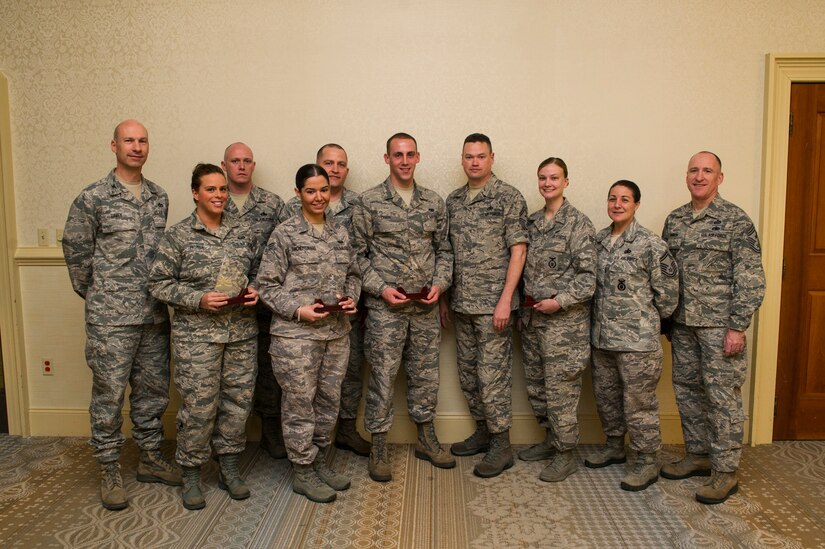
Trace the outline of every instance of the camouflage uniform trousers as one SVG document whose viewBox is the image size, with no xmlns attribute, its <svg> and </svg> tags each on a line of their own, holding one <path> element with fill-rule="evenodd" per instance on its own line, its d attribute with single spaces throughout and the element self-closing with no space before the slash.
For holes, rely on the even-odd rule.
<svg viewBox="0 0 825 549">
<path fill-rule="evenodd" d="M 269 350 L 271 343 L 270 326 L 271 314 L 259 314 L 257 318 L 259 326 L 258 337 L 258 349 L 257 354 L 258 370 L 254 394 L 254 411 L 262 418 L 280 422 L 282 390 L 273 374 L 271 357 Z"/>
<path fill-rule="evenodd" d="M 93 374 L 92 396 L 89 409 L 92 435 L 90 443 L 94 448 L 94 455 L 100 463 L 118 460 L 125 438 L 121 431 L 123 421 L 122 410 L 127 383 L 131 386 L 130 403 L 130 418 L 133 424 L 132 435 L 137 445 L 144 450 L 160 449 L 164 436 L 161 418 L 168 405 L 170 377 L 169 358 L 169 323 L 121 326 L 107 326 L 86 324 L 86 360 Z"/>
<path fill-rule="evenodd" d="M 624 437 L 625 433 L 630 432 L 630 448 L 641 453 L 654 453 L 661 448 L 661 435 L 659 417 L 659 406 L 656 390 L 662 371 L 663 352 L 660 343 L 657 350 L 651 351 L 607 351 L 592 347 L 592 380 L 597 408 L 605 435 L 612 437 Z"/>
<path fill-rule="evenodd" d="M 488 429 L 491 433 L 500 433 L 510 429 L 512 424 L 512 407 L 511 398 L 512 376 L 512 318 L 503 332 L 496 332 L 493 327 L 493 315 L 485 314 L 466 314 L 455 312 L 454 317 L 455 321 L 458 370 L 462 391 L 466 399 L 473 419 L 477 421 L 486 421 Z"/>
<path fill-rule="evenodd" d="M 341 385 L 347 365 L 349 350 L 349 338 L 345 336 L 330 340 L 312 340 L 272 336 L 270 351 L 273 371 L 282 389 L 282 416 L 283 436 L 289 462 L 305 465 L 313 462 L 319 450 L 329 445 L 339 410 Z"/>
<path fill-rule="evenodd" d="M 341 388 L 341 402 L 339 415 L 341 419 L 356 419 L 359 404 L 362 396 L 363 384 L 362 367 L 364 363 L 364 327 L 359 312 L 351 324 L 352 328 L 349 334 L 349 357 L 346 371 Z"/>
<path fill-rule="evenodd" d="M 713 469 L 723 472 L 732 472 L 738 469 L 741 453 L 744 417 L 741 393 L 741 387 L 745 381 L 747 370 L 746 350 L 732 357 L 726 357 L 722 349 L 727 328 L 707 328 L 686 326 L 675 322 L 672 329 L 673 384 L 687 452 L 697 454 L 709 454 Z"/>
<path fill-rule="evenodd" d="M 589 314 L 586 307 L 577 304 L 567 311 L 563 310 L 551 315 L 543 315 L 537 323 L 536 316 L 542 313 L 533 312 L 533 321 L 529 322 L 522 333 L 523 361 L 528 399 L 541 426 L 550 430 L 555 447 L 560 451 L 570 450 L 576 447 L 579 439 L 579 428 L 577 410 L 581 393 L 583 373 L 590 360 Z"/>
<path fill-rule="evenodd" d="M 366 323 L 365 352 L 372 369 L 369 382 L 365 415 L 365 429 L 371 433 L 384 433 L 390 430 L 394 417 L 393 403 L 394 383 L 403 360 L 407 378 L 407 402 L 410 419 L 418 424 L 434 421 L 439 383 L 439 348 L 441 337 L 437 306 L 422 310 L 418 305 L 407 304 L 404 309 L 418 308 L 412 313 L 377 308 L 369 309 Z"/>
<path fill-rule="evenodd" d="M 175 341 L 173 347 L 173 357 L 175 361 L 175 384 L 181 396 L 181 405 L 176 420 L 178 432 L 176 459 L 181 466 L 192 467 L 206 463 L 210 457 L 210 443 L 216 454 L 220 455 L 241 453 L 246 447 L 246 422 L 251 410 L 256 371 L 257 337 L 226 343 Z"/>
</svg>

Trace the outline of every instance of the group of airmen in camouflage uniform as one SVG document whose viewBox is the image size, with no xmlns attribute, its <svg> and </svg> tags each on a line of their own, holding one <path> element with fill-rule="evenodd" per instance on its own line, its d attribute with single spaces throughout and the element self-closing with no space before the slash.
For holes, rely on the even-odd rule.
<svg viewBox="0 0 825 549">
<path fill-rule="evenodd" d="M 198 510 L 206 505 L 199 486 L 201 466 L 214 454 L 220 465 L 219 484 L 235 500 L 250 496 L 237 467 L 246 443 L 245 424 L 253 406 L 262 421 L 261 447 L 276 459 L 287 457 L 295 470 L 293 490 L 315 502 L 331 502 L 351 481 L 326 465 L 336 421 L 335 445 L 368 457 L 368 476 L 381 483 L 393 479 L 387 436 L 394 420 L 393 391 L 401 364 L 406 372 L 408 413 L 419 429 L 414 455 L 442 469 L 456 466 L 454 457 L 485 453 L 473 470 L 481 478 L 495 477 L 515 464 L 510 444 L 513 330 L 520 330 L 528 398 L 546 439 L 517 453 L 525 461 L 548 460 L 540 480 L 560 482 L 579 469 L 573 453 L 579 439 L 577 411 L 585 368 L 592 364 L 593 388 L 607 442 L 584 460 L 588 468 L 626 463 L 625 434 L 636 457 L 620 484 L 625 490 L 644 490 L 661 476 L 672 479 L 711 476 L 695 495 L 703 503 L 721 503 L 736 491 L 744 421 L 740 391 L 747 371 L 744 333 L 761 302 L 765 284 L 758 238 L 749 216 L 717 195 L 723 176 L 718 156 L 703 151 L 690 158 L 686 180 L 692 201 L 669 215 L 661 239 L 634 220 L 642 195 L 634 182 L 619 180 L 608 191 L 609 226 L 597 234 L 590 220 L 563 196 L 569 182 L 567 165 L 559 158 L 549 157 L 538 166 L 538 189 L 546 205 L 529 217 L 522 193 L 493 174 L 494 155 L 489 137 L 471 133 L 462 148 L 462 165 L 468 180 L 445 200 L 414 180 L 419 154 L 414 137 L 398 132 L 386 142 L 387 180 L 359 195 L 344 187 L 348 172 L 346 151 L 328 143 L 296 175 L 296 196 L 287 203 L 251 182 L 255 164 L 250 148 L 239 142 L 228 146 L 220 166 L 199 164 L 190 182 L 196 212 L 164 233 L 169 202 L 165 191 L 141 175 L 149 151 L 147 128 L 133 119 L 117 125 L 111 145 L 117 165 L 106 177 L 85 189 L 71 206 L 62 242 L 73 288 L 86 301 L 87 361 L 92 371 L 91 442 L 101 467 L 101 502 L 113 511 L 128 506 L 118 460 L 123 443 L 121 407 L 129 382 L 133 436 L 141 451 L 136 480 L 181 486 L 184 507 Z M 476 428 L 469 437 L 445 449 L 433 428 L 439 380 L 440 325 L 455 324 L 459 380 Z M 656 455 L 661 443 L 656 389 L 662 369 L 661 332 L 672 341 L 673 379 L 687 451 L 681 461 L 659 467 Z M 181 395 L 175 465 L 162 456 L 162 416 L 168 403 L 170 323 L 165 303 L 173 307 L 172 335 L 176 386 Z M 364 441 L 356 427 L 364 357 L 370 366 L 364 425 L 372 440 Z"/>
</svg>

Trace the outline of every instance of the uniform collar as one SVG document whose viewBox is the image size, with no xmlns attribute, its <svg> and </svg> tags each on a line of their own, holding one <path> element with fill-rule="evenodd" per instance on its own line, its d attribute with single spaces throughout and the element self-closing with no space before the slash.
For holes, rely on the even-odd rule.
<svg viewBox="0 0 825 549">
<path fill-rule="evenodd" d="M 355 201 L 358 195 L 356 192 L 350 190 L 345 187 L 339 200 L 340 208 L 339 212 L 351 206 Z M 329 208 L 326 210 L 329 211 Z"/>
<path fill-rule="evenodd" d="M 497 189 L 500 183 L 500 181 L 495 174 L 491 172 L 490 178 L 488 180 L 477 195 L 471 200 L 474 202 L 478 200 L 492 196 Z M 459 197 L 464 203 L 469 195 L 470 191 L 469 181 L 460 189 Z"/>
<path fill-rule="evenodd" d="M 332 232 L 332 228 L 330 226 L 331 215 L 325 215 L 324 228 L 323 234 L 319 235 L 314 229 L 314 228 L 308 221 L 303 214 L 302 210 L 299 209 L 294 217 L 296 220 L 298 232 L 309 235 L 322 240 L 326 240 Z"/>
<path fill-rule="evenodd" d="M 340 203 L 344 206 L 348 206 L 353 204 L 358 195 L 356 192 L 352 191 L 345 187 L 343 190 L 340 200 Z"/>
<path fill-rule="evenodd" d="M 622 235 L 625 242 L 632 242 L 635 238 L 638 232 L 638 223 L 634 216 L 634 218 L 629 225 L 625 230 Z"/>
<path fill-rule="evenodd" d="M 718 192 L 717 194 L 704 210 L 699 215 L 694 218 L 692 204 L 689 202 L 682 207 L 682 216 L 686 219 L 688 223 L 702 219 L 706 216 L 719 219 L 724 208 L 725 201 Z"/>
<path fill-rule="evenodd" d="M 107 177 L 107 182 L 109 194 L 112 196 L 123 196 L 130 200 L 137 201 L 136 197 L 120 183 L 115 173 L 114 167 L 109 173 Z M 142 185 L 141 198 L 145 200 L 147 192 L 151 195 L 156 194 L 155 189 L 148 185 L 145 177 L 141 173 L 141 181 Z"/>
<path fill-rule="evenodd" d="M 221 237 L 221 238 L 233 228 L 238 226 L 238 220 L 233 217 L 225 214 L 221 216 L 221 226 L 217 229 L 210 229 L 206 227 L 198 217 L 195 209 L 190 216 L 190 222 L 193 229 L 202 231 Z"/>
<path fill-rule="evenodd" d="M 533 214 L 533 223 L 542 230 L 545 231 L 549 230 L 557 226 L 564 226 L 566 222 L 570 207 L 567 198 L 564 198 L 561 206 L 554 216 L 552 221 L 549 223 L 545 216 L 545 212 L 544 207 Z"/>
<path fill-rule="evenodd" d="M 637 234 L 639 225 L 636 219 L 634 218 L 629 225 L 616 241 L 616 244 L 620 243 L 628 243 L 634 241 Z M 599 244 L 608 250 L 616 246 L 611 245 L 612 231 L 612 223 L 602 231 L 597 237 Z"/>
<path fill-rule="evenodd" d="M 402 207 L 407 207 L 407 204 L 403 200 L 392 184 L 389 177 L 383 183 L 384 186 L 385 198 Z M 413 186 L 412 198 L 411 198 L 409 206 L 411 208 L 418 206 L 420 202 L 426 200 L 420 191 L 415 180 Z"/>
<path fill-rule="evenodd" d="M 225 211 L 232 214 L 243 214 L 253 209 L 256 204 L 262 200 L 262 191 L 257 186 L 253 184 L 241 210 L 239 210 L 233 199 L 229 195 Z"/>
</svg>

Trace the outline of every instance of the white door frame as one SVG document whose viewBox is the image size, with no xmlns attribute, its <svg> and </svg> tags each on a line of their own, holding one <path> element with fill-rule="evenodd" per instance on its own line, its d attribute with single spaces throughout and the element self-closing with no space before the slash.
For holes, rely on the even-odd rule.
<svg viewBox="0 0 825 549">
<path fill-rule="evenodd" d="M 15 207 L 11 147 L 10 107 L 9 103 L 8 82 L 5 76 L 0 71 L 0 211 L 3 215 L 3 221 L 0 225 L 0 339 L 2 343 L 3 370 L 5 381 L 10 435 L 29 435 L 28 414 L 28 392 L 25 373 L 25 365 L 17 271 L 13 255 L 17 247 Z"/>
<path fill-rule="evenodd" d="M 766 58 L 766 81 L 764 121 L 760 234 L 767 282 L 766 294 L 757 318 L 751 406 L 751 444 L 763 444 L 772 442 L 781 299 L 781 288 L 785 219 L 791 83 L 799 82 L 825 82 L 825 53 L 819 54 L 768 54 Z"/>
</svg>

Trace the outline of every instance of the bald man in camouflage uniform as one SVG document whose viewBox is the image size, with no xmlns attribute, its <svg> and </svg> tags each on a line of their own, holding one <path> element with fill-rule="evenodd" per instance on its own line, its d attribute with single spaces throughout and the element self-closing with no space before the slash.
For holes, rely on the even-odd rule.
<svg viewBox="0 0 825 549">
<path fill-rule="evenodd" d="M 341 404 L 339 414 L 339 423 L 335 439 L 336 447 L 350 451 L 362 456 L 369 456 L 370 443 L 363 439 L 357 429 L 356 423 L 358 408 L 361 400 L 363 383 L 362 376 L 362 367 L 364 363 L 364 321 L 366 308 L 359 304 L 359 313 L 350 316 L 351 330 L 349 334 L 350 348 L 347 368 L 341 388 Z M 348 230 L 352 242 L 354 236 L 352 230 L 352 218 L 354 210 L 359 201 L 358 194 L 345 186 L 349 169 L 346 151 L 339 144 L 329 143 L 321 147 L 316 153 L 316 162 L 326 170 L 330 181 L 330 203 L 325 213 Z M 293 213 L 301 210 L 300 199 L 296 196 L 287 201 L 287 206 Z"/>
<path fill-rule="evenodd" d="M 221 166 L 225 170 L 231 199 L 227 201 L 224 212 L 239 219 L 256 238 L 260 255 L 262 254 L 271 233 L 276 226 L 292 215 L 279 196 L 254 184 L 253 176 L 256 165 L 252 151 L 245 143 L 232 143 L 226 148 Z M 272 372 L 269 350 L 271 313 L 262 303 L 257 306 L 257 317 L 259 326 L 258 341 L 258 371 L 255 389 L 254 409 L 261 419 L 261 438 L 260 445 L 272 458 L 279 459 L 286 457 L 281 428 L 281 391 Z"/>
<path fill-rule="evenodd" d="M 721 503 L 738 490 L 736 472 L 740 462 L 744 417 L 740 391 L 747 374 L 745 333 L 764 296 L 765 281 L 758 235 L 752 222 L 744 211 L 719 196 L 718 189 L 724 178 L 719 157 L 705 150 L 690 158 L 685 182 L 691 194 L 691 202 L 673 211 L 666 220 L 663 235 L 680 268 L 680 301 L 672 319 L 673 382 L 685 440 L 686 455 L 680 462 L 663 466 L 662 476 L 673 479 L 711 475 L 710 481 L 697 490 L 696 500 L 708 504 Z"/>
<path fill-rule="evenodd" d="M 415 456 L 442 468 L 455 467 L 455 460 L 439 443 L 433 425 L 438 392 L 440 331 L 437 302 L 440 294 L 451 284 L 453 257 L 449 241 L 447 213 L 444 201 L 434 192 L 418 185 L 414 180 L 414 169 L 420 158 L 415 140 L 407 134 L 396 134 L 388 140 L 385 161 L 390 167 L 390 177 L 379 185 L 363 193 L 353 216 L 356 252 L 358 256 L 368 311 L 365 341 L 365 352 L 372 368 L 368 390 L 365 422 L 367 431 L 373 434 L 368 473 L 374 481 L 385 482 L 392 479 L 386 440 L 393 421 L 393 387 L 403 359 L 407 375 L 409 417 L 419 426 Z M 408 299 L 397 288 L 402 288 L 407 292 L 419 292 L 424 287 L 429 288 L 427 297 L 417 300 Z"/>
<path fill-rule="evenodd" d="M 474 473 L 483 478 L 495 477 L 514 464 L 509 435 L 512 422 L 511 387 L 512 383 L 512 311 L 517 310 L 520 301 L 516 292 L 525 260 L 528 236 L 526 227 L 527 211 L 526 202 L 518 190 L 497 178 L 492 172 L 494 156 L 489 138 L 482 134 L 471 134 L 464 140 L 461 163 L 469 182 L 450 194 L 446 202 L 450 220 L 450 238 L 454 254 L 454 284 L 449 297 L 450 307 L 455 313 L 458 370 L 462 389 L 476 426 L 475 432 L 467 439 L 451 446 L 451 454 L 463 456 L 486 452 L 482 461 L 475 466 Z M 442 310 L 442 324 L 447 320 L 446 311 Z M 446 299 L 442 298 L 442 309 L 446 308 Z"/>
<path fill-rule="evenodd" d="M 180 470 L 165 460 L 160 451 L 164 435 L 161 418 L 169 402 L 169 323 L 167 308 L 148 294 L 147 279 L 157 246 L 166 225 L 168 199 L 166 191 L 141 175 L 149 150 L 148 133 L 143 125 L 134 120 L 127 120 L 117 126 L 110 146 L 116 156 L 116 167 L 104 178 L 86 188 L 71 205 L 64 231 L 62 246 L 74 291 L 85 300 L 86 358 L 93 375 L 90 415 L 92 436 L 90 442 L 101 468 L 101 503 L 109 510 L 125 509 L 128 504 L 118 461 L 125 438 L 122 433 L 122 407 L 127 384 L 131 385 L 130 415 L 133 425 L 132 435 L 141 451 L 137 474 L 138 481 L 181 485 Z"/>
<path fill-rule="evenodd" d="M 595 287 L 596 252 L 594 245 L 595 230 L 590 220 L 565 199 L 551 220 L 546 220 L 544 209 L 535 212 L 528 218 L 529 248 L 523 277 L 525 294 L 538 301 L 555 300 L 560 307 L 556 312 L 545 314 L 535 309 L 524 309 L 522 339 L 526 385 L 529 400 L 540 425 L 546 429 L 545 441 L 521 451 L 518 458 L 526 461 L 551 460 L 539 476 L 542 481 L 560 482 L 579 468 L 572 454 L 580 438 L 577 410 L 581 392 L 583 373 L 590 360 L 590 306 Z"/>
<path fill-rule="evenodd" d="M 606 227 L 596 235 L 597 261 L 597 285 L 593 303 L 591 333 L 593 389 L 603 430 L 608 439 L 606 445 L 585 460 L 585 466 L 597 468 L 626 461 L 624 446 L 625 433 L 630 433 L 630 447 L 638 453 L 633 468 L 622 478 L 621 488 L 630 491 L 644 490 L 658 479 L 657 453 L 661 446 L 661 436 L 656 388 L 661 375 L 663 355 L 660 339 L 660 318 L 670 317 L 678 302 L 678 272 L 675 261 L 662 240 L 633 219 L 616 240 L 612 240 L 613 225 Z"/>
<path fill-rule="evenodd" d="M 185 507 L 196 510 L 203 507 L 203 497 L 198 486 L 201 466 L 209 460 L 212 448 L 218 456 L 220 464 L 219 484 L 234 500 L 249 497 L 249 491 L 239 478 L 238 457 L 246 445 L 246 422 L 251 410 L 257 367 L 257 324 L 254 304 L 237 304 L 212 307 L 204 301 L 210 292 L 221 292 L 231 297 L 237 295 L 245 288 L 254 287 L 259 258 L 257 238 L 235 217 L 223 215 L 217 228 L 210 228 L 194 213 L 169 229 L 161 241 L 150 276 L 149 287 L 154 297 L 172 306 L 175 311 L 172 328 L 174 360 L 176 365 L 175 382 L 181 397 L 181 406 L 177 414 L 178 442 L 176 460 L 184 469 L 185 483 L 183 497 Z"/>
<path fill-rule="evenodd" d="M 351 483 L 347 477 L 334 472 L 326 464 L 325 455 L 338 414 L 341 395 L 341 385 L 347 366 L 349 351 L 350 314 L 332 311 L 314 321 L 298 312 L 311 308 L 317 298 L 329 304 L 337 302 L 340 296 L 350 297 L 354 306 L 361 292 L 359 271 L 347 229 L 331 216 L 326 215 L 322 233 L 313 228 L 300 211 L 274 231 L 264 253 L 259 280 L 262 299 L 274 312 L 271 329 L 272 339 L 271 349 L 273 368 L 283 392 L 283 428 L 288 457 L 295 470 L 293 490 L 316 502 L 328 502 L 336 499 L 335 491 L 348 489 Z"/>
</svg>

